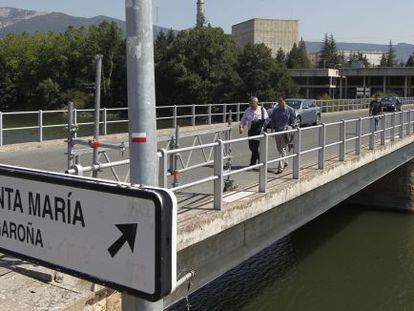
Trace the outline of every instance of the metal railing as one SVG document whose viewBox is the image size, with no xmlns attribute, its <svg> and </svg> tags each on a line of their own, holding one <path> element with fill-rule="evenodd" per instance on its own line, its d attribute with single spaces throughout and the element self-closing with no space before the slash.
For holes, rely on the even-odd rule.
<svg viewBox="0 0 414 311">
<path fill-rule="evenodd" d="M 248 171 L 257 170 L 257 178 L 258 192 L 266 193 L 269 183 L 268 172 L 269 166 L 282 160 L 292 160 L 292 178 L 297 180 L 301 178 L 305 166 L 302 162 L 305 155 L 314 154 L 316 162 L 311 164 L 319 170 L 324 170 L 328 159 L 328 151 L 334 151 L 330 155 L 329 160 L 343 162 L 352 152 L 357 156 L 361 154 L 361 149 L 373 150 L 379 146 L 385 145 L 388 139 L 392 142 L 414 133 L 414 125 L 413 110 L 404 110 L 404 111 L 376 116 L 351 119 L 304 128 L 293 129 L 285 132 L 265 133 L 261 135 L 228 140 L 221 140 L 202 146 L 195 146 L 173 150 L 162 149 L 160 153 L 160 187 L 169 188 L 173 191 L 177 192 L 197 186 L 213 182 L 213 207 L 219 211 L 223 205 L 223 196 L 226 177 L 239 175 Z M 169 187 L 168 178 L 171 172 L 168 166 L 170 157 L 202 149 L 202 148 L 214 148 L 214 153 L 212 167 L 212 174 L 177 186 Z M 225 167 L 224 159 L 227 155 L 225 151 L 226 146 L 242 143 L 246 143 L 250 140 L 260 140 L 260 160 L 258 164 L 235 169 Z M 270 139 L 280 135 L 286 135 L 293 134 L 293 152 L 285 157 L 272 158 L 272 153 L 269 148 Z M 303 134 L 309 131 L 316 131 L 318 139 L 316 144 L 307 148 L 303 146 Z M 328 128 L 330 136 L 337 138 L 327 140 Z M 347 128 L 354 128 L 350 134 Z"/>
<path fill-rule="evenodd" d="M 67 126 L 67 110 L 40 110 L 36 111 L 0 112 L 0 146 L 16 142 L 14 141 L 9 142 L 5 140 L 10 133 L 15 133 L 19 138 L 19 143 L 24 133 L 32 132 L 24 141 L 29 142 L 37 141 L 41 142 L 48 139 L 48 130 L 59 130 L 63 131 L 54 135 L 53 138 L 64 138 L 65 134 L 64 130 Z M 248 107 L 248 103 L 230 103 L 228 104 L 188 105 L 168 106 L 161 106 L 157 107 L 157 114 L 158 128 L 175 128 L 180 125 L 183 126 L 192 126 L 204 124 L 210 125 L 216 123 L 225 123 L 232 111 L 235 121 L 240 121 L 244 111 Z M 127 114 L 128 108 L 104 108 L 100 110 L 101 120 L 99 123 L 101 128 L 101 134 L 106 135 L 113 133 L 125 132 L 126 128 L 120 131 L 110 129 L 110 126 L 114 126 L 122 124 L 127 126 L 128 120 Z M 322 112 L 331 112 L 363 109 L 367 108 L 371 99 L 356 99 L 352 100 L 319 100 L 315 101 L 316 105 L 321 107 Z M 90 128 L 92 131 L 94 109 L 74 109 L 74 121 L 77 127 Z M 414 103 L 414 97 L 409 97 L 405 98 L 401 98 L 402 104 L 410 104 Z M 263 105 L 267 108 L 272 106 L 275 102 L 267 102 Z M 60 120 L 60 123 L 45 122 L 48 120 Z"/>
</svg>

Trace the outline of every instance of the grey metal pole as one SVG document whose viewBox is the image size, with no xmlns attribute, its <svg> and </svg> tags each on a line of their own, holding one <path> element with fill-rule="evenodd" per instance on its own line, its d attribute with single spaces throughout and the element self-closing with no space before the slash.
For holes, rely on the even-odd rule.
<svg viewBox="0 0 414 311">
<path fill-rule="evenodd" d="M 96 62 L 96 72 L 95 91 L 94 122 L 93 141 L 99 141 L 100 127 L 100 117 L 101 95 L 101 91 L 102 69 L 102 64 L 103 56 L 98 54 L 95 58 Z M 99 147 L 94 147 L 93 154 L 93 165 L 98 165 L 99 151 Z M 96 179 L 98 176 L 98 171 L 94 169 L 92 175 Z"/>
<path fill-rule="evenodd" d="M 155 91 L 154 57 L 152 7 L 152 0 L 126 0 L 127 55 L 128 104 L 129 112 L 130 154 L 130 179 L 132 184 L 141 184 L 151 186 L 158 186 L 158 161 L 154 161 L 157 157 L 157 147 Z M 163 300 L 154 303 L 126 294 L 122 294 L 122 305 L 123 311 L 158 311 L 163 310 Z"/>
</svg>

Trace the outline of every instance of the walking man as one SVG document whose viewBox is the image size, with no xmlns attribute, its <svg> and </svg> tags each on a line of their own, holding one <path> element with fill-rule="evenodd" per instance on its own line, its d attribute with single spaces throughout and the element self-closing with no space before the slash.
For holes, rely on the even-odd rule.
<svg viewBox="0 0 414 311">
<path fill-rule="evenodd" d="M 379 95 L 375 95 L 375 96 L 374 100 L 370 103 L 369 108 L 369 116 L 381 116 L 383 113 L 383 107 Z M 375 131 L 377 131 L 378 124 L 381 117 L 375 117 Z"/>
<path fill-rule="evenodd" d="M 245 111 L 240 123 L 239 131 L 242 135 L 246 126 L 248 130 L 248 136 L 257 136 L 261 134 L 265 125 L 269 118 L 269 117 L 266 111 L 263 107 L 259 105 L 259 101 L 257 97 L 250 97 L 250 107 Z M 251 154 L 250 166 L 256 165 L 260 159 L 259 153 L 260 139 L 249 140 L 249 147 Z"/>
<path fill-rule="evenodd" d="M 296 127 L 296 115 L 295 110 L 287 105 L 285 95 L 278 95 L 278 106 L 274 108 L 271 118 L 271 129 L 277 132 L 282 132 Z M 277 149 L 281 158 L 287 157 L 287 147 L 290 142 L 290 135 L 287 134 L 275 135 L 276 145 Z M 278 167 L 277 174 L 281 174 L 288 165 L 287 161 L 283 159 L 279 161 L 279 165 Z"/>
</svg>

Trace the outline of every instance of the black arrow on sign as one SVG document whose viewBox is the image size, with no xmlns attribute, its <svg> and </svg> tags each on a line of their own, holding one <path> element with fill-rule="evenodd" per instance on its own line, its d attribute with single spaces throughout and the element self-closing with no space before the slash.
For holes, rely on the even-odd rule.
<svg viewBox="0 0 414 311">
<path fill-rule="evenodd" d="M 116 256 L 116 255 L 126 242 L 128 242 L 132 252 L 134 252 L 135 240 L 136 237 L 138 224 L 134 223 L 135 224 L 121 224 L 115 225 L 122 234 L 122 236 L 108 248 L 108 251 L 112 258 Z"/>
</svg>

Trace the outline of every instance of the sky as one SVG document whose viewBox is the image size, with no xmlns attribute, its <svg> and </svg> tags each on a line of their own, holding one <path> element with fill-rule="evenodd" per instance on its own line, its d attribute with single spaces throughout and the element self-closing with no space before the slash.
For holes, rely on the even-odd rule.
<svg viewBox="0 0 414 311">
<path fill-rule="evenodd" d="M 345 0 L 339 1 L 323 0 L 206 0 L 207 12 L 207 19 L 212 25 L 222 27 L 227 32 L 231 32 L 231 25 L 253 18 L 300 19 L 300 34 L 307 41 L 321 41 L 325 33 L 333 33 L 337 41 L 373 43 L 385 44 L 391 40 L 395 43 L 401 42 L 414 43 L 414 0 L 395 0 L 395 2 L 387 0 Z M 41 11 L 52 11 L 61 12 L 76 16 L 90 17 L 98 15 L 105 15 L 125 20 L 124 8 L 125 0 L 0 0 L 0 7 L 8 6 Z M 195 24 L 196 0 L 153 0 L 154 6 L 154 23 L 169 28 L 180 29 L 189 28 Z"/>
</svg>

